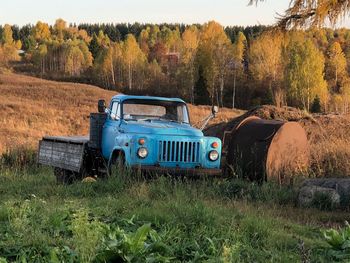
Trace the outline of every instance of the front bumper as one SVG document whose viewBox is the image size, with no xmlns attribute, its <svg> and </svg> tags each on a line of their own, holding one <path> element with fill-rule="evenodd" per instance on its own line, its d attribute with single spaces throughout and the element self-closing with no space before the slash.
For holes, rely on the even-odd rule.
<svg viewBox="0 0 350 263">
<path fill-rule="evenodd" d="M 164 174 L 177 175 L 182 176 L 180 175 L 189 176 L 218 176 L 222 174 L 222 173 L 221 169 L 216 169 L 194 168 L 180 168 L 178 167 L 174 168 L 170 167 L 148 166 L 141 165 L 137 165 L 131 167 L 132 170 L 138 172 L 143 172 L 153 174 Z"/>
</svg>

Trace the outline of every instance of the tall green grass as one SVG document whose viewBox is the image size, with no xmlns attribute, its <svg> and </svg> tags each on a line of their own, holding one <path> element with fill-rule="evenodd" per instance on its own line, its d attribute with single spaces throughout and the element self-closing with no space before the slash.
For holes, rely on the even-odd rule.
<svg viewBox="0 0 350 263">
<path fill-rule="evenodd" d="M 6 152 L 0 160 L 0 262 L 206 262 L 329 262 L 335 258 L 327 249 L 328 244 L 319 229 L 326 223 L 342 223 L 346 215 L 342 213 L 300 209 L 295 207 L 296 193 L 292 187 L 268 183 L 261 185 L 237 179 L 233 180 L 204 178 L 196 180 L 190 178 L 160 177 L 146 178 L 128 171 L 122 174 L 115 170 L 110 178 L 91 183 L 76 182 L 71 185 L 57 184 L 51 168 L 37 166 L 35 152 L 15 150 Z"/>
<path fill-rule="evenodd" d="M 0 176 L 0 257 L 9 262 L 244 262 L 300 262 L 303 258 L 315 262 L 329 262 L 329 258 L 322 248 L 327 246 L 317 225 L 311 221 L 302 223 L 294 214 L 297 210 L 294 206 L 294 193 L 291 188 L 268 184 L 261 186 L 242 181 L 177 179 L 172 177 L 160 177 L 152 179 L 146 179 L 135 176 L 116 174 L 108 179 L 90 183 L 77 182 L 68 186 L 56 184 L 51 169 L 39 168 L 35 170 L 17 170 L 3 169 Z"/>
<path fill-rule="evenodd" d="M 0 168 L 1 170 L 6 169 L 17 170 L 32 169 L 37 167 L 37 151 L 33 149 L 31 149 L 23 146 L 21 147 L 16 147 L 7 149 L 5 152 L 0 155 Z"/>
</svg>

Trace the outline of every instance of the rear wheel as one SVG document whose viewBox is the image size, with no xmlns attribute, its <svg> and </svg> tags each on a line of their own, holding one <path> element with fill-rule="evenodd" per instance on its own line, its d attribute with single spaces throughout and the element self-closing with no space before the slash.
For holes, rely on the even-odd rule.
<svg viewBox="0 0 350 263">
<path fill-rule="evenodd" d="M 76 178 L 76 174 L 75 172 L 64 169 L 58 168 L 54 168 L 54 174 L 58 183 L 65 184 L 72 184 Z"/>
</svg>

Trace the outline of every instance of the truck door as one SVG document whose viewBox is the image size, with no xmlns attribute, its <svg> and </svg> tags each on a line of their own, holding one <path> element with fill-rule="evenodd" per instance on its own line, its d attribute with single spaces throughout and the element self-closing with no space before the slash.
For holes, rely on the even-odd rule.
<svg viewBox="0 0 350 263">
<path fill-rule="evenodd" d="M 110 107 L 110 112 L 106 121 L 103 128 L 102 135 L 102 152 L 103 156 L 108 160 L 114 147 L 115 146 L 116 138 L 119 134 L 120 116 L 120 105 L 119 101 L 112 101 Z"/>
</svg>

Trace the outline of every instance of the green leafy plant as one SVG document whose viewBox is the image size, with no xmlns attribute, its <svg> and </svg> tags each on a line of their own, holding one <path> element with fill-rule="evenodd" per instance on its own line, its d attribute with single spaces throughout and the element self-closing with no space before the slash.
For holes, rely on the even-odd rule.
<svg viewBox="0 0 350 263">
<path fill-rule="evenodd" d="M 346 222 L 346 226 L 342 229 L 339 230 L 331 229 L 323 231 L 323 235 L 326 241 L 330 246 L 330 247 L 327 252 L 333 259 L 339 260 L 346 259 L 350 259 L 350 226 L 348 222 Z"/>
<path fill-rule="evenodd" d="M 145 224 L 138 228 L 135 233 L 131 232 L 127 233 L 126 231 L 118 227 L 114 229 L 109 229 L 109 232 L 103 243 L 102 247 L 96 258 L 96 262 L 169 262 L 173 258 L 169 257 L 170 252 L 170 248 L 165 245 L 156 231 L 151 228 L 150 224 Z"/>
<path fill-rule="evenodd" d="M 80 256 L 81 262 L 91 262 L 95 255 L 99 244 L 104 234 L 105 224 L 104 224 L 93 218 L 90 220 L 88 213 L 84 210 L 78 210 L 74 215 L 70 228 L 73 234 L 73 242 L 76 250 Z"/>
</svg>

